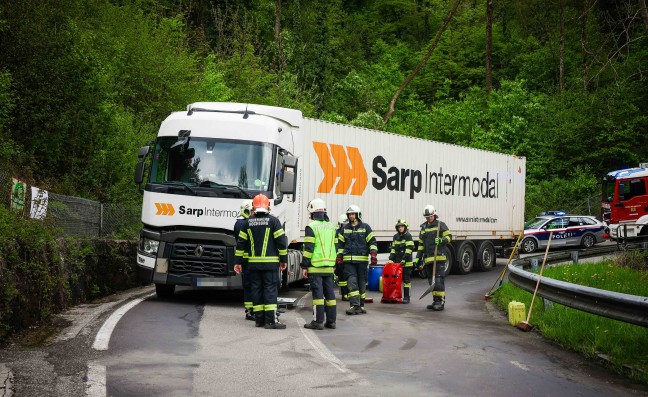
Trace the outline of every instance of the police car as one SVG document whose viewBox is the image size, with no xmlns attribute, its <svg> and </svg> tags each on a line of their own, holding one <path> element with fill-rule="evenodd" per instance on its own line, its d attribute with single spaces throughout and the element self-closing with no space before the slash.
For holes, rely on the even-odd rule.
<svg viewBox="0 0 648 397">
<path fill-rule="evenodd" d="M 549 238 L 550 233 L 553 232 L 551 248 L 570 246 L 580 246 L 584 248 L 588 248 L 605 240 L 606 225 L 592 216 L 567 214 L 563 212 L 548 212 L 525 223 L 524 235 L 519 250 L 523 253 L 531 253 L 540 248 L 546 248 Z"/>
</svg>

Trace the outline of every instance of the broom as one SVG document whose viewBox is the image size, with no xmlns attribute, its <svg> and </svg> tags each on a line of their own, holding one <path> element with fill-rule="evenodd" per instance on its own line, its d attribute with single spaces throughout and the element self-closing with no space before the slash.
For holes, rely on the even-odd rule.
<svg viewBox="0 0 648 397">
<path fill-rule="evenodd" d="M 497 289 L 502 286 L 502 284 L 507 268 L 515 254 L 519 244 L 520 240 L 524 233 L 522 231 L 518 237 L 507 263 L 491 288 L 488 293 L 484 295 L 484 300 L 487 301 L 491 298 L 494 291 L 495 286 L 497 285 Z"/>
<path fill-rule="evenodd" d="M 551 243 L 552 239 L 553 231 L 550 232 L 550 233 L 548 242 L 543 261 L 540 270 L 538 278 L 535 289 L 533 294 L 531 303 L 529 307 L 529 310 L 526 321 L 522 321 L 517 323 L 516 327 L 521 330 L 526 332 L 530 331 L 533 327 L 530 323 L 531 312 L 541 279 L 543 271 Z"/>
</svg>

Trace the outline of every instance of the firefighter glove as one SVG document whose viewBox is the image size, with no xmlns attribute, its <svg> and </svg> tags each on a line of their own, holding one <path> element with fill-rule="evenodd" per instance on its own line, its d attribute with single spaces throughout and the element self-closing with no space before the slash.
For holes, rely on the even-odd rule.
<svg viewBox="0 0 648 397">
<path fill-rule="evenodd" d="M 371 253 L 371 265 L 377 265 L 377 254 L 374 252 L 375 253 Z"/>
<path fill-rule="evenodd" d="M 443 239 L 439 237 L 437 237 L 436 239 L 435 237 L 435 241 L 434 239 L 436 245 L 441 245 L 443 243 Z"/>
<path fill-rule="evenodd" d="M 340 265 L 341 263 L 342 265 L 342 256 L 338 256 L 336 259 L 336 264 Z"/>
</svg>

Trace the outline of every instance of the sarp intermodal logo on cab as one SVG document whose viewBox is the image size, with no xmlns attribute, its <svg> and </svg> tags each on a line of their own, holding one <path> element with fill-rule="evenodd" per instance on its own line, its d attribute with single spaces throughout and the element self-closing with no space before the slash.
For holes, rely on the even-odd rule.
<svg viewBox="0 0 648 397">
<path fill-rule="evenodd" d="M 335 185 L 334 194 L 348 194 L 350 188 L 350 195 L 362 195 L 368 183 L 368 176 L 364 166 L 362 157 L 357 147 L 337 145 L 318 142 L 312 142 L 315 151 L 318 157 L 324 176 L 317 190 L 320 193 L 330 193 Z"/>
<path fill-rule="evenodd" d="M 168 203 L 157 203 L 156 201 L 155 205 L 157 209 L 156 215 L 171 216 L 175 214 L 175 210 L 172 204 Z"/>
</svg>

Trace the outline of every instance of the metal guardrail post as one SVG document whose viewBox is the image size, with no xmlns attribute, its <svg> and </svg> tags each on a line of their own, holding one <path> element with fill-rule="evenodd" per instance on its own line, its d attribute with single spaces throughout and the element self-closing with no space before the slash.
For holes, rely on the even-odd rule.
<svg viewBox="0 0 648 397">
<path fill-rule="evenodd" d="M 571 260 L 572 260 L 574 264 L 578 264 L 579 260 L 579 252 L 577 251 L 571 251 Z"/>
<path fill-rule="evenodd" d="M 531 268 L 534 272 L 538 270 L 538 262 L 539 262 L 537 257 L 535 257 L 531 259 Z"/>
</svg>

